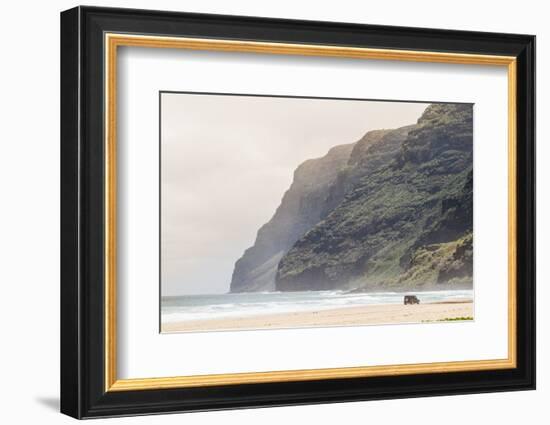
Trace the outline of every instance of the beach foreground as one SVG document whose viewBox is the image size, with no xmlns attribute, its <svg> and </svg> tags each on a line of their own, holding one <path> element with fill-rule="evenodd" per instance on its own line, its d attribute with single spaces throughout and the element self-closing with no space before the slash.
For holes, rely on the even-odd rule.
<svg viewBox="0 0 550 425">
<path fill-rule="evenodd" d="M 382 324 L 413 323 L 432 322 L 473 317 L 473 302 L 469 300 L 461 300 L 459 301 L 447 301 L 413 305 L 394 304 L 355 306 L 323 310 L 301 311 L 276 314 L 257 315 L 234 318 L 191 320 L 192 321 L 162 323 L 162 332 L 188 332 L 229 330 L 299 328 L 307 327 L 351 326 Z"/>
</svg>

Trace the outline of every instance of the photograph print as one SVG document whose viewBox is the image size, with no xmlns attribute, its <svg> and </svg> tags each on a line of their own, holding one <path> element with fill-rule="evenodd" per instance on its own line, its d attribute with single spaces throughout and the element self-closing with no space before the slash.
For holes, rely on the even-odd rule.
<svg viewBox="0 0 550 425">
<path fill-rule="evenodd" d="M 181 92 L 160 92 L 160 329 L 162 333 L 249 330 L 418 323 L 429 324 L 474 320 L 473 235 L 473 104 Z"/>
</svg>

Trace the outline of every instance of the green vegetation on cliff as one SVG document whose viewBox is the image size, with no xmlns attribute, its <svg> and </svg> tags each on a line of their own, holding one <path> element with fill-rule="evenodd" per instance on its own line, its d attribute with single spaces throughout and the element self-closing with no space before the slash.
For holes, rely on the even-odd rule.
<svg viewBox="0 0 550 425">
<path fill-rule="evenodd" d="M 370 140 L 366 137 L 355 145 L 347 165 L 340 171 L 329 191 L 324 218 L 302 235 L 282 257 L 278 265 L 276 277 L 276 289 L 285 291 L 339 289 L 353 289 L 376 290 L 391 287 L 415 287 L 441 284 L 470 285 L 472 276 L 472 189 L 473 183 L 472 160 L 472 105 L 436 104 L 428 107 L 416 125 L 392 131 L 384 130 Z"/>
</svg>

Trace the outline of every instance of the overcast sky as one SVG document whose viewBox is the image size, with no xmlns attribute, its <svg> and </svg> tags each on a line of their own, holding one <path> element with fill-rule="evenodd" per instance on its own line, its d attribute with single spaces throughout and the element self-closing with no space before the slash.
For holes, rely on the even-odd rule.
<svg viewBox="0 0 550 425">
<path fill-rule="evenodd" d="M 331 147 L 357 141 L 369 130 L 398 127 L 414 123 L 428 105 L 418 103 L 311 99 L 162 93 L 161 100 L 161 268 L 162 295 L 221 293 L 228 292 L 234 264 L 246 248 L 254 243 L 257 230 L 272 217 L 284 193 L 290 187 L 294 170 L 304 160 L 324 156 Z"/>
</svg>

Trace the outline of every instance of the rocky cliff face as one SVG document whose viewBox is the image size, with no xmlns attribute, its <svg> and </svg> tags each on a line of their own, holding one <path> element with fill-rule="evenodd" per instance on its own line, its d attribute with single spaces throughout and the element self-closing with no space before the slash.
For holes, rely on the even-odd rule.
<svg viewBox="0 0 550 425">
<path fill-rule="evenodd" d="M 471 285 L 472 183 L 472 105 L 430 105 L 415 126 L 385 133 L 386 138 L 395 135 L 394 143 L 376 144 L 359 149 L 359 143 L 350 156 L 347 167 L 334 181 L 344 188 L 336 191 L 340 198 L 326 217 L 304 234 L 280 260 L 276 276 L 276 289 L 286 291 L 340 289 L 356 289 L 371 290 L 448 283 L 459 285 Z M 407 134 L 403 141 L 398 134 Z"/>
<path fill-rule="evenodd" d="M 472 160 L 472 105 L 448 105 L 438 104 L 428 107 L 416 125 L 390 130 L 371 131 L 356 143 L 334 147 L 325 157 L 304 162 L 295 172 L 293 182 L 272 219 L 259 229 L 255 243 L 236 263 L 231 284 L 231 292 L 266 291 L 275 290 L 288 291 L 338 289 L 375 290 L 448 284 L 462 287 L 472 285 L 472 193 L 473 183 Z"/>
<path fill-rule="evenodd" d="M 275 277 L 278 264 L 281 259 L 296 241 L 323 218 L 329 190 L 341 169 L 347 165 L 354 144 L 335 146 L 322 158 L 308 160 L 301 164 L 295 171 L 292 185 L 284 195 L 280 205 L 271 220 L 259 229 L 254 245 L 246 250 L 241 258 L 236 262 L 231 283 L 231 292 L 271 291 L 275 289 Z"/>
</svg>

